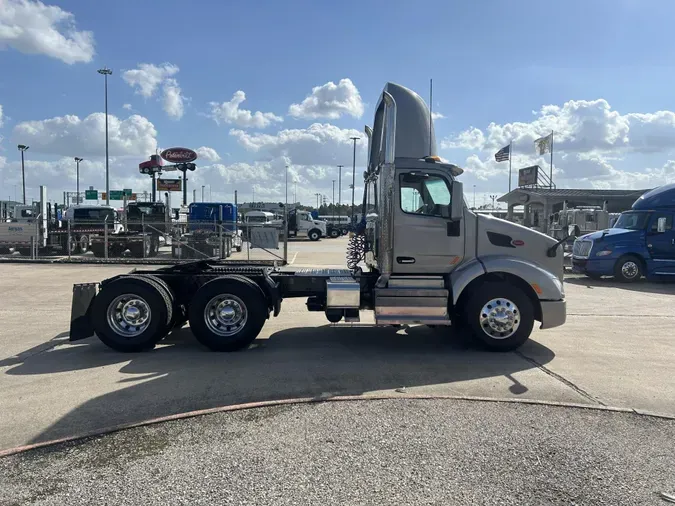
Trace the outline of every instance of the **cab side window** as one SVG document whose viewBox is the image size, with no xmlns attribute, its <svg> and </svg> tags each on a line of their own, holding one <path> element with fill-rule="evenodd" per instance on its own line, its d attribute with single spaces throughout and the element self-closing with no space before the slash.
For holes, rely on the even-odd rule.
<svg viewBox="0 0 675 506">
<path fill-rule="evenodd" d="M 665 231 L 671 231 L 673 226 L 673 217 L 672 213 L 653 213 L 650 231 L 653 233 L 658 233 L 658 219 L 664 217 L 666 218 L 666 222 Z"/>
<path fill-rule="evenodd" d="M 421 175 L 410 173 L 400 175 L 400 201 L 401 209 L 407 213 L 442 217 L 442 206 L 450 206 L 451 202 L 451 192 L 445 179 L 439 176 L 431 175 Z"/>
</svg>

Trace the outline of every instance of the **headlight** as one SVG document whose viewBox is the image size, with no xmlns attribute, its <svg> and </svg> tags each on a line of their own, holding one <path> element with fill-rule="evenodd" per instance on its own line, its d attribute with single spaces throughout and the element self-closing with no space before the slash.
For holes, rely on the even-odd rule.
<svg viewBox="0 0 675 506">
<path fill-rule="evenodd" d="M 602 250 L 598 252 L 597 251 L 596 256 L 600 257 L 609 255 L 613 252 L 610 250 Z"/>
</svg>

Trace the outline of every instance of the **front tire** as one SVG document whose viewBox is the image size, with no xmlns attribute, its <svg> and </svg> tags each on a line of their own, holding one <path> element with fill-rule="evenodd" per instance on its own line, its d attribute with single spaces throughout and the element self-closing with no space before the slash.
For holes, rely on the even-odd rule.
<svg viewBox="0 0 675 506">
<path fill-rule="evenodd" d="M 321 236 L 321 232 L 317 229 L 313 229 L 308 232 L 308 237 L 310 241 L 317 241 L 319 240 Z"/>
<path fill-rule="evenodd" d="M 91 314 L 96 334 L 102 342 L 114 350 L 122 352 L 139 352 L 151 349 L 165 336 L 172 321 L 173 314 L 172 301 L 157 282 L 147 278 L 131 276 L 119 278 L 105 285 L 94 300 Z"/>
<path fill-rule="evenodd" d="M 267 316 L 267 303 L 260 290 L 255 284 L 247 282 L 231 277 L 223 277 L 212 280 L 201 287 L 192 300 L 189 307 L 188 312 L 190 327 L 197 340 L 212 351 L 230 352 L 246 349 L 255 340 L 263 326 Z"/>
<path fill-rule="evenodd" d="M 620 258 L 615 265 L 614 271 L 614 275 L 617 280 L 624 283 L 632 283 L 637 281 L 641 278 L 643 273 L 642 264 L 639 258 L 633 255 L 627 255 Z"/>
<path fill-rule="evenodd" d="M 526 342 L 532 331 L 534 323 L 534 310 L 532 302 L 528 296 L 520 289 L 504 282 L 490 282 L 477 287 L 462 310 L 466 312 L 460 319 L 465 322 L 475 341 L 491 351 L 511 351 L 516 349 Z"/>
</svg>

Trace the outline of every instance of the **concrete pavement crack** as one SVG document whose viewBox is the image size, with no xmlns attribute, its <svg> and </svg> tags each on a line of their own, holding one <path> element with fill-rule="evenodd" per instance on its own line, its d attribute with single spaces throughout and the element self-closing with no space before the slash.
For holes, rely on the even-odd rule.
<svg viewBox="0 0 675 506">
<path fill-rule="evenodd" d="M 523 354 L 521 351 L 514 351 L 514 353 L 533 365 L 546 374 L 562 383 L 570 388 L 586 399 L 605 407 L 607 405 L 594 396 L 564 377 L 552 371 L 536 360 Z"/>
</svg>

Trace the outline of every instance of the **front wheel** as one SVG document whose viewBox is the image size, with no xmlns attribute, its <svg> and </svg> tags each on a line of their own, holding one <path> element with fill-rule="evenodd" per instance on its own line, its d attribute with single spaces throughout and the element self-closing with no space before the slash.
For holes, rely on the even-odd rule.
<svg viewBox="0 0 675 506">
<path fill-rule="evenodd" d="M 313 229 L 308 232 L 308 237 L 310 241 L 317 241 L 319 240 L 321 236 L 321 232 L 319 230 Z"/>
<path fill-rule="evenodd" d="M 614 276 L 618 281 L 626 283 L 631 283 L 639 280 L 642 276 L 642 265 L 640 259 L 632 255 L 628 255 L 619 259 L 615 265 L 614 272 Z"/>
<path fill-rule="evenodd" d="M 501 282 L 489 282 L 478 287 L 468 300 L 465 306 L 459 310 L 464 312 L 462 319 L 468 326 L 474 339 L 491 351 L 512 351 L 521 346 L 530 336 L 534 323 L 534 312 L 533 305 L 530 299 L 522 290 L 509 284 Z"/>
</svg>

